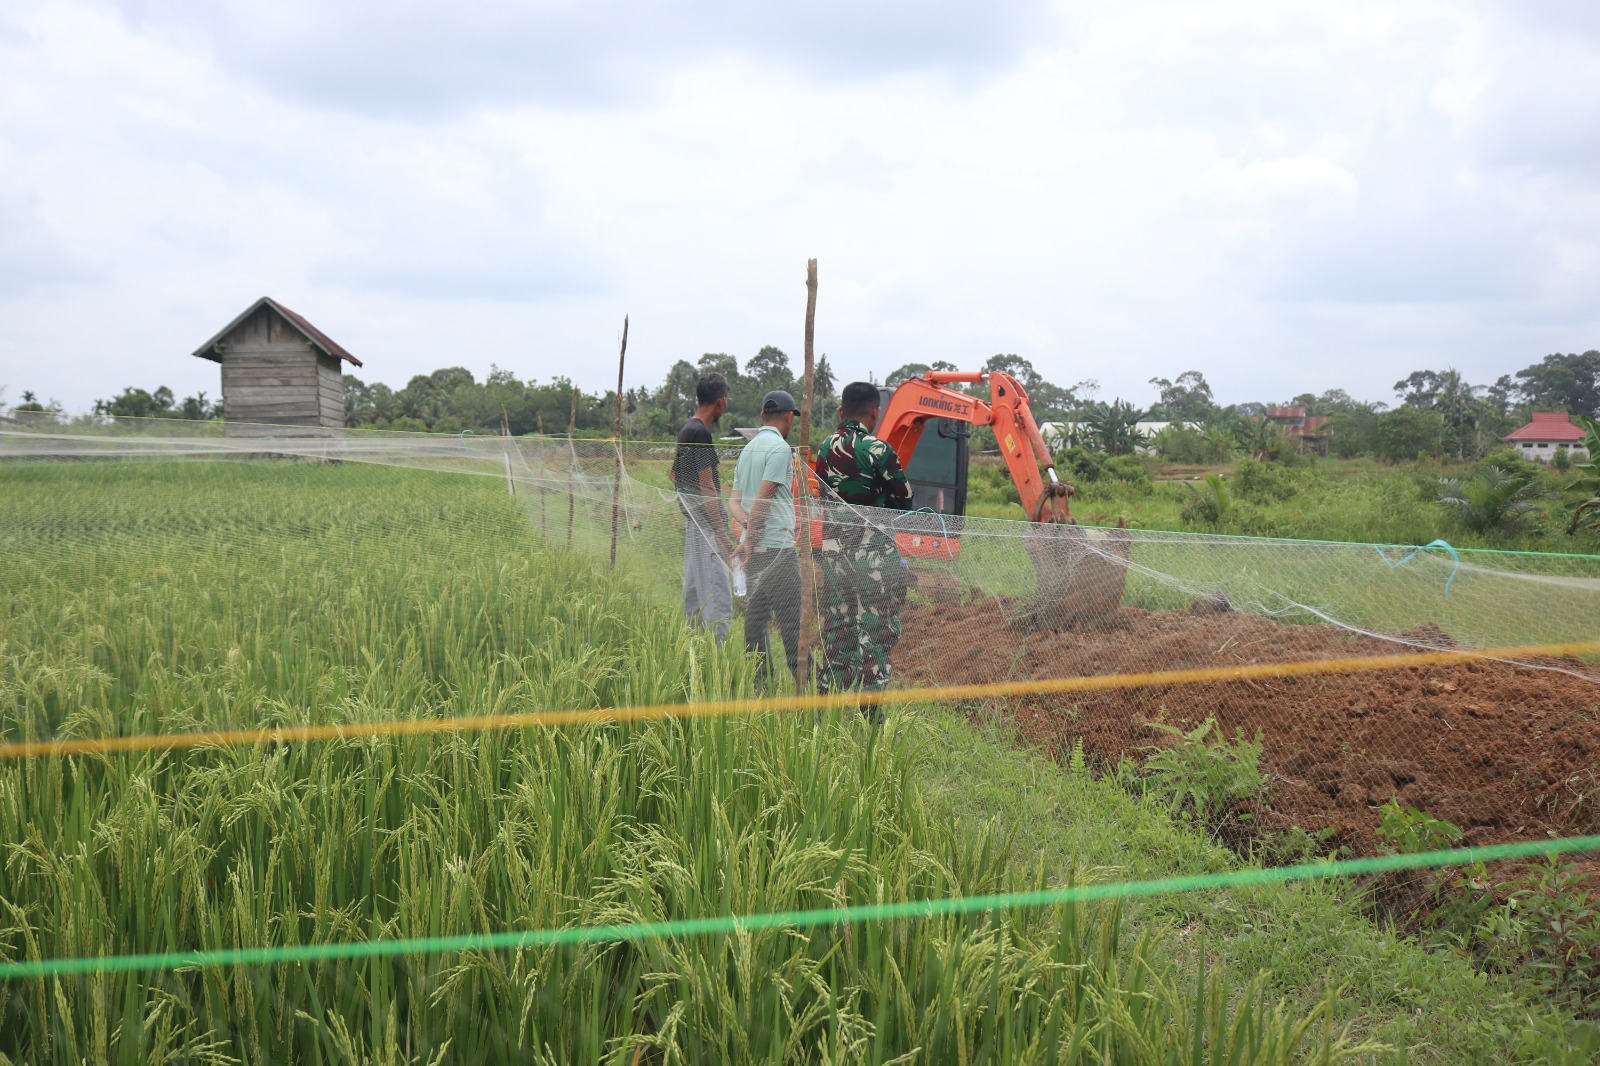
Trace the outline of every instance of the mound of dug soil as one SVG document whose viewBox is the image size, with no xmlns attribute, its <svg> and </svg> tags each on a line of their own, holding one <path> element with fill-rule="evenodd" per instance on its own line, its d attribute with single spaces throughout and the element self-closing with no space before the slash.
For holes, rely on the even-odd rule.
<svg viewBox="0 0 1600 1066">
<path fill-rule="evenodd" d="M 1393 797 L 1461 826 L 1469 844 L 1581 834 L 1600 830 L 1600 684 L 1552 670 L 1480 660 L 1441 665 L 1303 677 L 1141 687 L 1005 700 L 1000 705 L 1027 738 L 1062 758 L 1080 737 L 1090 758 L 1111 763 L 1172 739 L 1147 723 L 1160 722 L 1188 730 L 1213 716 L 1226 734 L 1261 732 L 1272 789 L 1258 822 L 1264 830 L 1295 825 L 1310 831 L 1332 830 L 1332 840 L 1359 854 L 1375 850 L 1376 807 Z M 1224 609 L 1189 612 L 1119 608 L 1110 627 L 1091 632 L 1047 631 L 1024 635 L 1005 631 L 1009 604 L 990 598 L 909 607 L 903 615 L 904 635 L 893 656 L 895 676 L 904 685 L 958 684 L 1160 671 L 1395 654 L 1416 650 L 1403 644 L 1356 636 L 1333 625 L 1293 625 Z M 1444 647 L 1446 633 L 1406 634 Z M 1584 663 L 1569 660 L 1550 663 L 1584 670 Z"/>
</svg>

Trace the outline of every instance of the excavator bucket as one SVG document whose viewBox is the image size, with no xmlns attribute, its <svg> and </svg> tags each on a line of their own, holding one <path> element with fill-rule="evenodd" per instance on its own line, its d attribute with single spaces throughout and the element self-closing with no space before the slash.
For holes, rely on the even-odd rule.
<svg viewBox="0 0 1600 1066">
<path fill-rule="evenodd" d="M 1084 529 L 1074 525 L 1065 503 L 1073 490 L 1061 483 L 1042 495 L 1033 517 L 1036 524 L 1024 542 L 1037 575 L 1033 594 L 1008 618 L 1009 627 L 1024 631 L 1107 628 L 1114 623 L 1125 590 L 1131 538 L 1124 529 Z"/>
</svg>

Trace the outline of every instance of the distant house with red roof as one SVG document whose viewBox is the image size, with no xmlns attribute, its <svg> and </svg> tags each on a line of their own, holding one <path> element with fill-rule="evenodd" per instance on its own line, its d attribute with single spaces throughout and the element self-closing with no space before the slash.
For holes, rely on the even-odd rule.
<svg viewBox="0 0 1600 1066">
<path fill-rule="evenodd" d="M 1529 423 L 1503 438 L 1517 448 L 1524 458 L 1548 462 L 1558 447 L 1565 446 L 1572 458 L 1587 458 L 1588 452 L 1583 446 L 1587 431 L 1572 423 L 1568 414 L 1561 412 L 1534 412 Z"/>
<path fill-rule="evenodd" d="M 1331 436 L 1331 429 L 1326 427 L 1328 416 L 1308 415 L 1305 406 L 1268 406 L 1263 413 L 1264 417 L 1280 426 L 1286 434 L 1297 439 L 1303 452 L 1308 442 L 1317 450 L 1326 453 L 1327 441 Z"/>
</svg>

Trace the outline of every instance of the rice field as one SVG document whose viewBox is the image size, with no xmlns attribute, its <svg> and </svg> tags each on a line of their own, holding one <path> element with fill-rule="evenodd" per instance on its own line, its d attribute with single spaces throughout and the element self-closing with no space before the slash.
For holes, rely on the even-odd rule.
<svg viewBox="0 0 1600 1066">
<path fill-rule="evenodd" d="M 927 735 L 904 717 L 876 729 L 855 716 L 806 713 L 0 761 L 0 961 L 332 943 L 615 924 L 989 893 L 1043 884 L 1044 874 L 998 826 L 954 823 L 926 801 L 919 775 Z M 338 463 L 0 464 L 0 741 L 105 736 L 690 701 L 749 693 L 753 663 L 687 629 L 645 577 L 616 575 L 543 542 L 523 506 L 491 480 Z M 1331 1005 L 1297 1013 L 1265 995 L 1261 976 L 1176 963 L 1110 905 L 503 951 L 439 952 L 370 959 L 144 971 L 0 982 L 0 1055 L 12 1063 L 987 1062 L 1133 1063 L 1334 1061 L 1358 1052 L 1327 1021 Z"/>
</svg>

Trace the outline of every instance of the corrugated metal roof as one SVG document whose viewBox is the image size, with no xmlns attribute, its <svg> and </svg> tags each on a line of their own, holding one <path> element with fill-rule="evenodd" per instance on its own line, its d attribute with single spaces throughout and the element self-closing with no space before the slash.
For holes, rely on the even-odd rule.
<svg viewBox="0 0 1600 1066">
<path fill-rule="evenodd" d="M 221 362 L 221 356 L 216 350 L 216 345 L 244 320 L 264 305 L 271 308 L 296 327 L 315 348 L 327 355 L 360 366 L 364 364 L 324 333 L 303 316 L 269 297 L 264 296 L 253 303 L 219 332 L 193 353 L 195 356 Z"/>
<path fill-rule="evenodd" d="M 1561 412 L 1534 412 L 1529 423 L 1503 438 L 1509 440 L 1580 441 L 1586 437 L 1586 430 L 1572 423 L 1568 414 Z"/>
</svg>

